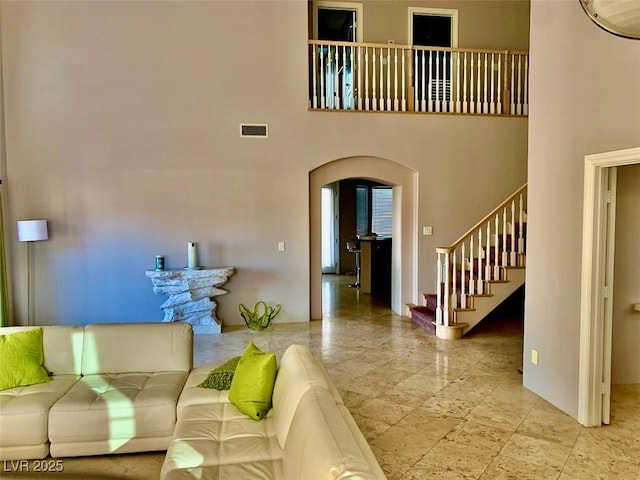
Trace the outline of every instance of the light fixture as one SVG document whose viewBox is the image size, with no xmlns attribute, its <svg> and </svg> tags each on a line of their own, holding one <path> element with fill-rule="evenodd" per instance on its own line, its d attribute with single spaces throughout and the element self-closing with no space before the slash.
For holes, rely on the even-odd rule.
<svg viewBox="0 0 640 480">
<path fill-rule="evenodd" d="M 640 2 L 636 0 L 580 0 L 583 9 L 592 21 L 605 30 L 616 35 L 632 39 L 640 39 Z"/>
<path fill-rule="evenodd" d="M 34 310 L 33 306 L 32 283 L 32 272 L 33 268 L 32 261 L 32 246 L 33 242 L 47 240 L 48 236 L 47 220 L 23 220 L 17 222 L 17 233 L 19 242 L 27 242 L 27 319 L 28 325 L 34 325 L 33 316 Z"/>
</svg>

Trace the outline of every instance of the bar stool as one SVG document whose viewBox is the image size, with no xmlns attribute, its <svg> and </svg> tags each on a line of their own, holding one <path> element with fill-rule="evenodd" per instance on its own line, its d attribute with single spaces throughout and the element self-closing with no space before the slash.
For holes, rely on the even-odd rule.
<svg viewBox="0 0 640 480">
<path fill-rule="evenodd" d="M 361 252 L 360 245 L 358 240 L 352 240 L 346 242 L 346 249 L 351 253 L 355 253 L 356 267 L 356 282 L 347 286 L 354 288 L 360 288 L 361 264 L 361 257 L 360 259 Z"/>
</svg>

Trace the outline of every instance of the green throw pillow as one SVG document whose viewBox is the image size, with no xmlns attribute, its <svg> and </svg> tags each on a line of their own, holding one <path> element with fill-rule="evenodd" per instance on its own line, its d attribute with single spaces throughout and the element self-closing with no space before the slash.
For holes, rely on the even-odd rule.
<svg viewBox="0 0 640 480">
<path fill-rule="evenodd" d="M 272 396 L 277 370 L 276 357 L 274 353 L 264 353 L 251 342 L 241 357 L 234 375 L 229 393 L 229 401 L 235 405 L 239 410 L 255 420 L 260 420 L 265 416 L 271 407 Z"/>
<path fill-rule="evenodd" d="M 230 359 L 223 364 L 212 370 L 204 381 L 198 385 L 200 387 L 221 390 L 229 390 L 233 379 L 236 368 L 241 357 L 237 356 Z"/>
<path fill-rule="evenodd" d="M 41 327 L 32 330 L 4 335 L 0 335 L 0 391 L 20 386 L 25 386 L 51 381 L 43 365 L 44 361 L 43 346 L 43 331 Z"/>
</svg>

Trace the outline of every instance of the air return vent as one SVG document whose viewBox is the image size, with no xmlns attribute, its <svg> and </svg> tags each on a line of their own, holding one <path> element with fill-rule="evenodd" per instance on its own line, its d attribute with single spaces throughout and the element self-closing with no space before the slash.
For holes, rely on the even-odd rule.
<svg viewBox="0 0 640 480">
<path fill-rule="evenodd" d="M 268 138 L 268 125 L 264 124 L 240 124 L 240 137 L 261 138 Z"/>
</svg>

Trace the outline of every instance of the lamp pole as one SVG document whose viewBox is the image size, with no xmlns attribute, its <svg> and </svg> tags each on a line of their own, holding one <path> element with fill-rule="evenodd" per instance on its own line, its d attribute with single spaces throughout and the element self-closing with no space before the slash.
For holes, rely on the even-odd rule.
<svg viewBox="0 0 640 480">
<path fill-rule="evenodd" d="M 27 242 L 27 325 L 34 325 L 34 306 L 35 304 L 32 291 L 33 275 L 33 265 L 32 258 L 33 242 L 47 240 L 48 236 L 47 220 L 24 220 L 17 223 L 18 242 Z"/>
</svg>

